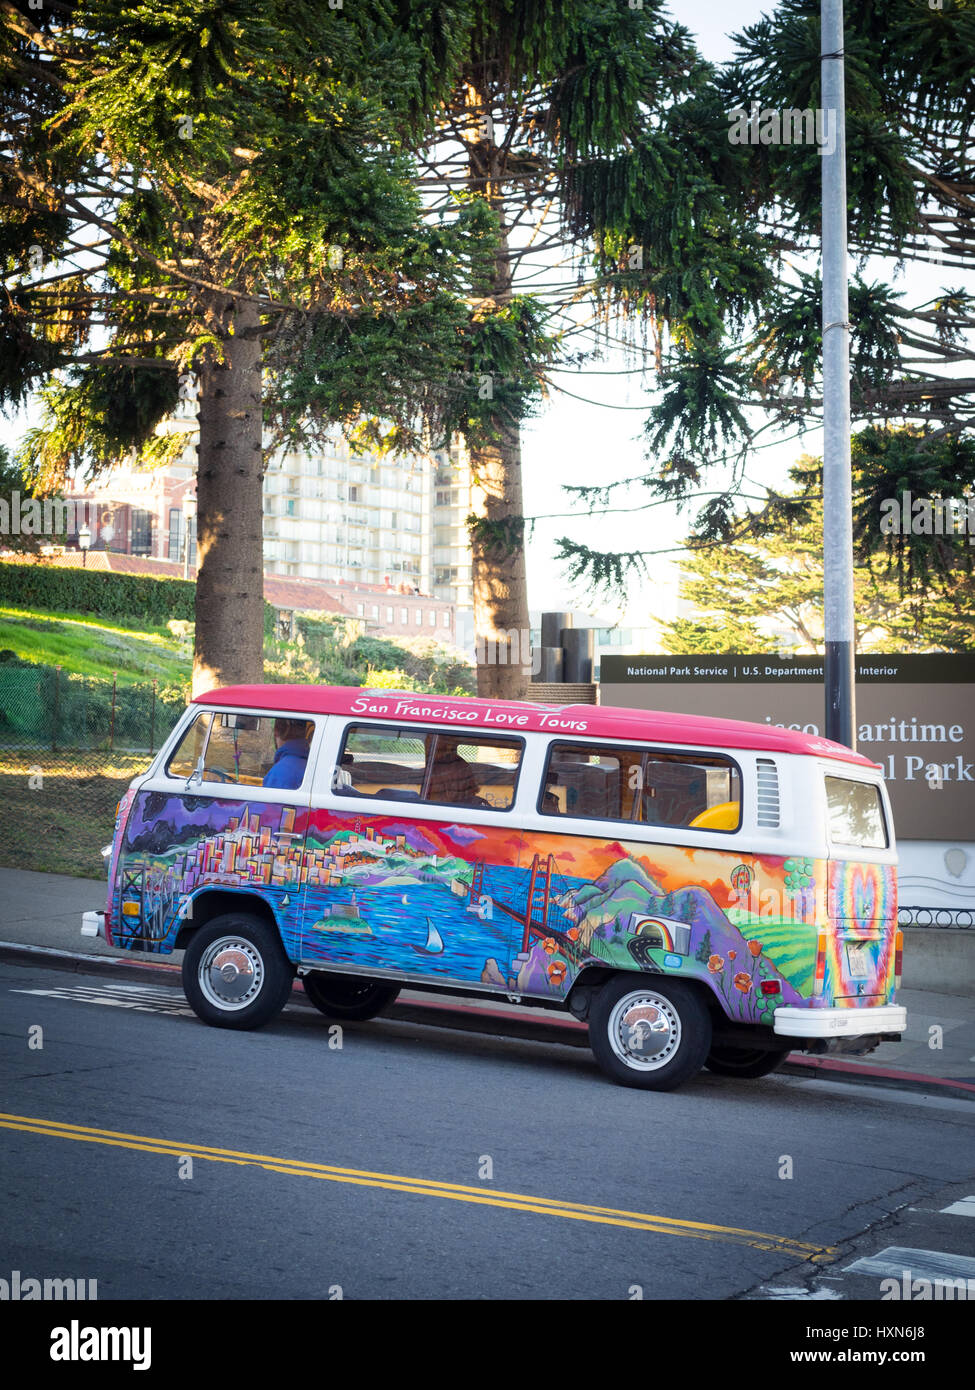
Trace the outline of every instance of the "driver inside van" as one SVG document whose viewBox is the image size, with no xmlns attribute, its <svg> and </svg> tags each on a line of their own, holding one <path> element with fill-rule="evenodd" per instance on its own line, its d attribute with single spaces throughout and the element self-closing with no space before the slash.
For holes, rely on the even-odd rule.
<svg viewBox="0 0 975 1390">
<path fill-rule="evenodd" d="M 263 786 L 281 789 L 295 789 L 300 786 L 304 778 L 309 752 L 308 726 L 306 721 L 276 718 L 273 729 L 276 751 L 271 766 L 263 780 Z"/>
<path fill-rule="evenodd" d="M 478 784 L 471 766 L 459 753 L 460 740 L 442 735 L 428 735 L 425 741 L 428 769 L 425 795 L 428 799 L 456 804 L 467 804 L 479 801 Z"/>
</svg>

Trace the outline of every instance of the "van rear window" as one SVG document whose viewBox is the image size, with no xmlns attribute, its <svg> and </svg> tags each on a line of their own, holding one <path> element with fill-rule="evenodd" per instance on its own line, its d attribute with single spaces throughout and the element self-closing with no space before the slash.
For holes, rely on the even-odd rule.
<svg viewBox="0 0 975 1390">
<path fill-rule="evenodd" d="M 524 746 L 521 740 L 482 736 L 472 731 L 459 734 L 422 730 L 413 726 L 404 729 L 373 725 L 351 725 L 347 730 L 331 782 L 337 795 L 374 797 L 391 800 L 458 805 L 474 808 L 506 811 L 512 806 Z"/>
<path fill-rule="evenodd" d="M 836 844 L 867 848 L 887 848 L 889 843 L 879 787 L 875 784 L 841 778 L 826 776 L 825 780 L 831 841 Z"/>
<path fill-rule="evenodd" d="M 702 754 L 671 754 L 616 745 L 589 746 L 576 743 L 556 743 L 550 748 L 539 807 L 542 814 L 672 827 L 733 831 L 740 825 L 740 775 L 737 766 L 728 759 Z"/>
</svg>

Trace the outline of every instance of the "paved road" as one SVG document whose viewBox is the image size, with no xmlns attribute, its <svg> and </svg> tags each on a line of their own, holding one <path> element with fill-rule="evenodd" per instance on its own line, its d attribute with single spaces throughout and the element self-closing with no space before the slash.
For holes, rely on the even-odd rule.
<svg viewBox="0 0 975 1390">
<path fill-rule="evenodd" d="M 953 1271 L 975 1270 L 975 1220 L 940 1210 L 975 1193 L 974 1108 L 967 1101 L 782 1076 L 737 1083 L 704 1074 L 675 1095 L 643 1093 L 610 1085 L 584 1048 L 441 1030 L 390 1018 L 345 1027 L 340 1042 L 317 1012 L 292 1005 L 272 1026 L 247 1035 L 207 1028 L 189 1014 L 178 989 L 5 965 L 0 966 L 0 1021 L 4 1267 L 43 1276 L 97 1279 L 99 1298 L 304 1298 L 507 1299 L 656 1299 L 881 1298 L 881 1272 L 847 1267 L 884 1250 L 934 1250 Z"/>
</svg>

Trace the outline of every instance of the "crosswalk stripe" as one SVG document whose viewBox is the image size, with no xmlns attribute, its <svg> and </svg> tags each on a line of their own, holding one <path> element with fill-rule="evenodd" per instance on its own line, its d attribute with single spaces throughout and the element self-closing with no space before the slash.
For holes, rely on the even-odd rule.
<svg viewBox="0 0 975 1390">
<path fill-rule="evenodd" d="M 940 1210 L 944 1214 L 953 1214 L 971 1217 L 975 1217 L 975 1196 L 968 1196 L 957 1201 Z"/>
<path fill-rule="evenodd" d="M 872 1274 L 900 1279 L 905 1272 L 914 1278 L 932 1281 L 936 1279 L 958 1279 L 975 1280 L 975 1258 L 951 1254 L 946 1252 L 902 1247 L 888 1247 L 873 1255 L 861 1258 L 842 1269 L 844 1273 Z"/>
</svg>

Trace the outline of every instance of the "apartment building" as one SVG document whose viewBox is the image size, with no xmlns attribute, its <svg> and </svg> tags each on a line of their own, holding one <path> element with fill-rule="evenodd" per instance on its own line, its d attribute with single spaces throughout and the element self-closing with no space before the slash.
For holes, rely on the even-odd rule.
<svg viewBox="0 0 975 1390">
<path fill-rule="evenodd" d="M 465 520 L 470 511 L 470 472 L 459 444 L 432 457 L 381 457 L 351 449 L 337 432 L 320 444 L 274 454 L 267 465 L 264 487 L 264 565 L 266 579 L 292 580 L 308 589 L 326 585 L 350 613 L 363 619 L 370 630 L 385 635 L 427 636 L 473 649 L 471 562 Z M 96 500 L 101 524 L 90 547 L 182 564 L 190 575 L 195 567 L 195 495 L 196 439 L 191 408 L 184 408 L 167 426 L 186 435 L 181 457 L 165 469 L 141 470 L 123 462 L 75 498 Z M 311 599 L 294 607 L 318 606 Z"/>
<path fill-rule="evenodd" d="M 335 582 L 406 585 L 431 593 L 429 465 L 417 458 L 381 458 L 352 451 L 338 436 L 312 448 L 284 452 L 271 459 L 265 474 L 264 503 L 265 572 Z"/>
</svg>

